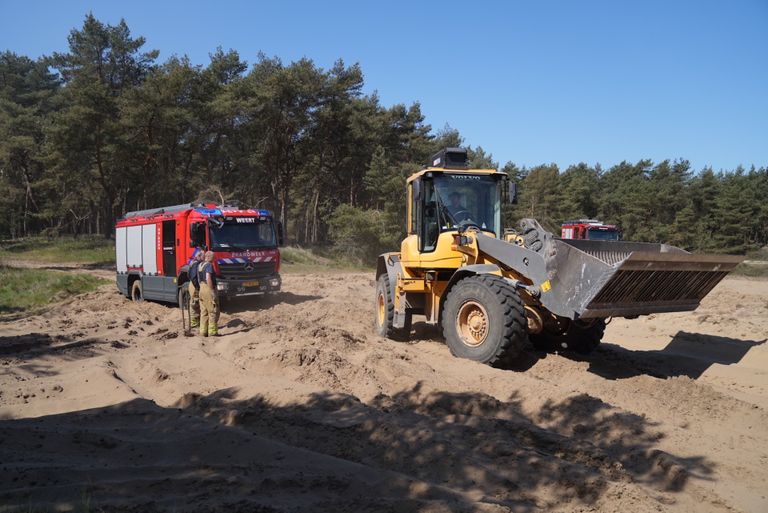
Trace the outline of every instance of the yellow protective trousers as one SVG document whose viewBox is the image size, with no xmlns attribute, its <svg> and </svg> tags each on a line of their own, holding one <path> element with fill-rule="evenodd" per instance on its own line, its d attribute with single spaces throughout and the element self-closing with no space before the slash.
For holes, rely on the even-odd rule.
<svg viewBox="0 0 768 513">
<path fill-rule="evenodd" d="M 197 328 L 200 323 L 200 305 L 199 292 L 190 281 L 188 285 L 189 296 L 190 310 L 189 309 L 190 317 L 190 328 Z"/>
<path fill-rule="evenodd" d="M 204 336 L 215 335 L 218 333 L 219 308 L 218 298 L 207 284 L 201 281 L 199 294 L 200 302 L 200 335 Z"/>
</svg>

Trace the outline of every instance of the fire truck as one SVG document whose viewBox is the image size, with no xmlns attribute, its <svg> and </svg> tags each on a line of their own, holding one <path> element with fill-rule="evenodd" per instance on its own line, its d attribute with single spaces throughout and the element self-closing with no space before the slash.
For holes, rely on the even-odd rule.
<svg viewBox="0 0 768 513">
<path fill-rule="evenodd" d="M 572 239 L 614 241 L 620 240 L 620 233 L 616 225 L 604 224 L 601 221 L 593 219 L 580 219 L 563 222 L 561 226 L 561 239 Z"/>
<path fill-rule="evenodd" d="M 215 252 L 213 265 L 216 273 L 218 293 L 224 298 L 279 292 L 281 286 L 279 245 L 282 244 L 282 229 L 268 210 L 242 209 L 236 205 L 196 204 L 184 204 L 174 206 L 130 212 L 116 222 L 116 278 L 118 290 L 127 297 L 137 301 L 148 299 L 183 304 L 184 296 L 187 292 L 188 270 L 197 251 L 207 248 Z"/>
</svg>

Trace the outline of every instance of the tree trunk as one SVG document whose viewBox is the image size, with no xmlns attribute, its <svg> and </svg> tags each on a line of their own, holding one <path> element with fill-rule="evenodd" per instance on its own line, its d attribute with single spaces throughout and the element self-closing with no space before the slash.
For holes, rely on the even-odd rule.
<svg viewBox="0 0 768 513">
<path fill-rule="evenodd" d="M 281 188 L 279 195 L 280 217 L 280 222 L 282 223 L 284 238 L 286 241 L 289 239 L 288 232 L 287 218 L 287 214 L 288 192 L 286 188 Z"/>
<path fill-rule="evenodd" d="M 312 226 L 311 241 L 315 246 L 318 242 L 318 217 L 317 212 L 318 208 L 319 196 L 320 195 L 319 191 L 315 191 L 314 204 L 312 219 Z"/>
<path fill-rule="evenodd" d="M 304 231 L 302 243 L 306 244 L 310 239 L 310 229 L 311 211 L 311 207 L 312 203 L 311 200 L 305 203 L 304 224 Z"/>
</svg>

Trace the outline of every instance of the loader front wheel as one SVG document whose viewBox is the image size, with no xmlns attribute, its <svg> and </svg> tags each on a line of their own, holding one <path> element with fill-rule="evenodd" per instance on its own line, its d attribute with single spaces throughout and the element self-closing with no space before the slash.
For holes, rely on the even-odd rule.
<svg viewBox="0 0 768 513">
<path fill-rule="evenodd" d="M 496 365 L 517 356 L 523 349 L 527 342 L 526 318 L 523 304 L 515 289 L 503 279 L 494 275 L 475 275 L 460 280 L 450 291 L 446 300 L 442 320 L 443 331 L 448 346 L 454 356 L 473 360 L 492 365 Z"/>
<path fill-rule="evenodd" d="M 377 282 L 376 293 L 374 319 L 374 326 L 376 333 L 380 336 L 400 341 L 407 340 L 410 333 L 411 323 L 411 318 L 409 314 L 406 318 L 405 326 L 402 328 L 394 328 L 394 302 L 388 276 L 385 274 L 380 276 Z"/>
</svg>

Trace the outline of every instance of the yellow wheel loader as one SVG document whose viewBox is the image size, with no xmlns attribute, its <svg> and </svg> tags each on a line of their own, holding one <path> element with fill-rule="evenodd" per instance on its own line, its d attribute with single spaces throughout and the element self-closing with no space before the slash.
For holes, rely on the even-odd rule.
<svg viewBox="0 0 768 513">
<path fill-rule="evenodd" d="M 705 296 L 745 257 L 717 255 L 695 255 L 666 244 L 613 241 L 559 239 L 531 219 L 522 220 L 518 229 L 503 230 L 501 222 L 502 203 L 515 201 L 516 187 L 505 174 L 493 169 L 469 169 L 466 150 L 449 147 L 434 156 L 430 165 L 407 179 L 407 237 L 402 241 L 400 251 L 378 256 L 376 278 L 375 329 L 380 336 L 402 340 L 408 338 L 413 315 L 424 315 L 428 324 L 440 324 L 447 344 L 454 355 L 494 365 L 517 356 L 527 345 L 589 353 L 600 343 L 607 318 L 694 310 Z"/>
</svg>

